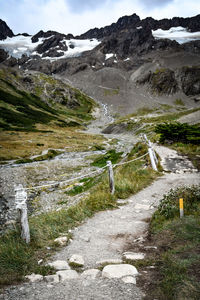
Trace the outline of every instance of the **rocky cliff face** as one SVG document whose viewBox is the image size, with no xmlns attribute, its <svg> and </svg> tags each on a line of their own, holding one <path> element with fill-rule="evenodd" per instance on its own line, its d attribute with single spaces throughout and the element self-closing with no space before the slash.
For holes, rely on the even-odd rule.
<svg viewBox="0 0 200 300">
<path fill-rule="evenodd" d="M 186 96 L 192 96 L 200 94 L 200 67 L 184 67 L 174 70 L 166 68 L 157 69 L 155 72 L 149 71 L 137 79 L 137 83 L 141 85 L 148 84 L 148 85 L 152 93 L 160 95 L 166 94 L 171 95 L 179 91 L 183 91 Z"/>
<path fill-rule="evenodd" d="M 8 37 L 13 37 L 14 35 L 12 31 L 4 21 L 0 19 L 0 40 L 3 40 L 7 38 Z"/>
<path fill-rule="evenodd" d="M 166 19 L 156 20 L 150 17 L 146 18 L 142 20 L 136 14 L 132 14 L 134 15 L 121 17 L 117 22 L 112 24 L 112 25 L 100 28 L 101 29 L 97 28 L 91 29 L 85 33 L 79 36 L 81 38 L 96 38 L 101 39 L 105 37 L 125 29 L 134 29 L 138 27 L 142 27 L 149 30 L 155 30 L 161 28 L 159 29 L 167 30 L 172 27 L 176 27 L 181 26 L 188 29 L 189 31 L 193 32 L 200 31 L 200 15 L 195 16 L 190 18 L 175 17 L 171 19 Z"/>
</svg>

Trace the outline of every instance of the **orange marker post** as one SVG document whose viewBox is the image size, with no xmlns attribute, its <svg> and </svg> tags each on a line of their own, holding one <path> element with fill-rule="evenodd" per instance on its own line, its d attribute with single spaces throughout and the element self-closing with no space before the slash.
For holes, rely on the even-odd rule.
<svg viewBox="0 0 200 300">
<path fill-rule="evenodd" d="M 179 201 L 180 214 L 180 218 L 182 218 L 184 215 L 183 200 L 183 198 L 180 198 Z"/>
</svg>

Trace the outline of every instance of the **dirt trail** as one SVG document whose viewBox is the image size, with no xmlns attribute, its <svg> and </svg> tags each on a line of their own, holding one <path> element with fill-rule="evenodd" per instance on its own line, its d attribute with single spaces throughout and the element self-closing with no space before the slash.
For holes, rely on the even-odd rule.
<svg viewBox="0 0 200 300">
<path fill-rule="evenodd" d="M 182 185 L 190 185 L 199 183 L 199 175 L 190 164 L 184 165 L 185 169 L 185 173 L 174 173 L 173 167 L 170 171 L 170 164 L 168 164 L 168 171 L 172 173 L 166 173 L 152 184 L 138 193 L 125 200 L 123 206 L 119 206 L 119 209 L 97 213 L 93 218 L 89 219 L 83 224 L 72 231 L 73 239 L 69 245 L 65 247 L 52 258 L 51 261 L 60 260 L 68 260 L 72 255 L 77 254 L 82 256 L 84 260 L 84 270 L 99 267 L 99 261 L 106 261 L 118 259 L 120 261 L 124 252 L 128 250 L 130 244 L 134 245 L 138 239 L 144 238 L 148 228 L 147 219 L 151 217 L 164 193 L 168 192 L 172 188 Z M 93 279 L 77 274 L 77 278 L 65 280 L 64 282 L 52 283 L 47 283 L 43 281 L 34 283 L 28 283 L 15 287 L 6 290 L 5 294 L 0 299 L 11 300 L 19 300 L 63 299 L 72 300 L 83 299 L 87 300 L 92 299 L 119 299 L 123 300 L 136 299 L 142 299 L 143 295 L 142 291 L 134 283 L 126 283 L 121 279 L 108 279 L 100 276 Z M 164 162 L 170 152 L 167 148 L 157 147 Z M 174 158 L 176 158 L 175 152 L 173 152 Z M 177 155 L 178 160 L 181 158 Z M 119 204 L 123 204 L 121 200 Z"/>
</svg>

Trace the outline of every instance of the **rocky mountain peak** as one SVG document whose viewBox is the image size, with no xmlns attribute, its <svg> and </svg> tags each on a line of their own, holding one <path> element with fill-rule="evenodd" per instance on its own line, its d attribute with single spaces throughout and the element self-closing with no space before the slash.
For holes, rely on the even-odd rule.
<svg viewBox="0 0 200 300">
<path fill-rule="evenodd" d="M 186 28 L 191 32 L 195 32 L 200 31 L 200 15 L 195 16 L 189 18 L 175 17 L 171 19 L 166 19 L 156 20 L 151 17 L 148 17 L 142 20 L 141 21 L 140 17 L 135 14 L 134 14 L 130 16 L 124 16 L 118 19 L 117 23 L 113 23 L 109 26 L 106 26 L 101 28 L 97 28 L 91 29 L 85 33 L 81 35 L 80 34 L 80 38 L 94 38 L 101 39 L 119 31 L 126 29 L 133 29 L 138 27 L 142 27 L 146 29 L 153 30 L 161 29 L 165 30 L 169 30 L 172 27 L 178 27 L 180 26 Z"/>
<path fill-rule="evenodd" d="M 50 31 L 45 32 L 42 30 L 40 31 L 31 38 L 32 42 L 35 43 L 39 41 L 39 38 L 48 38 L 54 36 L 58 37 L 62 39 L 64 38 L 69 39 L 71 39 L 75 37 L 71 34 L 66 35 L 61 33 L 57 33 L 59 32 L 48 30 Z"/>
<path fill-rule="evenodd" d="M 3 40 L 7 38 L 8 37 L 13 37 L 14 35 L 12 31 L 8 26 L 5 21 L 4 21 L 0 19 L 0 40 Z"/>
</svg>

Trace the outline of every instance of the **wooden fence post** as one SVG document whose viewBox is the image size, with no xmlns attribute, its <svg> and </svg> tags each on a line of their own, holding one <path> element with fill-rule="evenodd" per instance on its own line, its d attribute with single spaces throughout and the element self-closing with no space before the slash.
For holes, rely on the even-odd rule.
<svg viewBox="0 0 200 300">
<path fill-rule="evenodd" d="M 26 199 L 27 201 L 27 193 L 21 184 L 15 187 L 15 194 L 16 208 L 19 210 L 20 214 L 21 235 L 22 238 L 27 244 L 30 243 L 30 234 L 28 221 L 27 208 Z"/>
<path fill-rule="evenodd" d="M 148 147 L 148 150 L 151 162 L 152 168 L 156 171 L 158 171 L 157 166 L 158 162 L 154 149 L 152 148 L 152 144 L 148 139 L 145 133 L 144 135 L 144 139 Z"/>
<path fill-rule="evenodd" d="M 153 170 L 158 171 L 155 160 L 154 159 L 153 149 L 150 147 L 148 147 L 148 152 L 150 157 L 151 163 Z"/>
<path fill-rule="evenodd" d="M 115 191 L 114 178 L 112 163 L 111 161 L 107 161 L 108 171 L 109 177 L 109 181 L 110 191 L 112 195 L 113 195 Z"/>
</svg>

